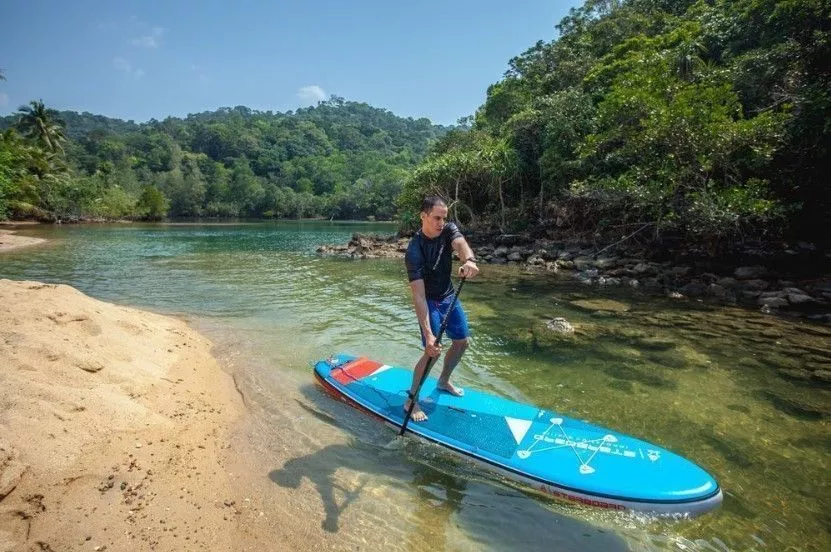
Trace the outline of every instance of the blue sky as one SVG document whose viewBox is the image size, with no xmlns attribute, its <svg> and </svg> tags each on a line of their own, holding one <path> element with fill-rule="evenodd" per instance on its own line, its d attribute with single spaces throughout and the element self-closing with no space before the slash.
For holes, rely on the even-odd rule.
<svg viewBox="0 0 831 552">
<path fill-rule="evenodd" d="M 287 1 L 97 1 L 1 0 L 0 67 L 8 80 L 0 83 L 0 115 L 6 115 L 33 99 L 42 98 L 49 107 L 95 113 L 139 122 L 239 105 L 261 110 L 284 111 L 315 103 L 331 94 L 385 108 L 400 116 L 424 117 L 445 125 L 474 112 L 484 101 L 487 86 L 501 79 L 510 58 L 521 53 L 540 39 L 550 41 L 556 37 L 556 23 L 582 1 L 528 0 L 421 0 L 401 2 L 393 0 Z"/>
</svg>

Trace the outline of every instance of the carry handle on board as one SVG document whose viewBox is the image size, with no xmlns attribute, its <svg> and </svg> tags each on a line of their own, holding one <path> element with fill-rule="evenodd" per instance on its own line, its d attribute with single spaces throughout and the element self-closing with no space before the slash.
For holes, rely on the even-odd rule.
<svg viewBox="0 0 831 552">
<path fill-rule="evenodd" d="M 434 357 L 429 357 L 427 364 L 415 390 L 415 392 L 411 394 L 408 393 L 411 404 L 407 411 L 402 424 L 399 436 L 403 435 L 406 429 L 416 404 L 420 390 L 438 356 Z M 436 346 L 440 345 L 442 338 L 447 326 L 450 313 L 454 308 L 464 284 L 466 278 L 462 276 L 459 285 L 454 294 L 452 302 L 444 317 L 437 337 L 435 343 Z"/>
</svg>

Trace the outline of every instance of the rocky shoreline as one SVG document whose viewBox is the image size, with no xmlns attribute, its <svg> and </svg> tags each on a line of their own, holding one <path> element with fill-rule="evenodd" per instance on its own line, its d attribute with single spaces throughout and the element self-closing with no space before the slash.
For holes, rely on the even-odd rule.
<svg viewBox="0 0 831 552">
<path fill-rule="evenodd" d="M 643 251 L 620 247 L 613 250 L 598 248 L 589 243 L 542 240 L 533 240 L 523 235 L 496 235 L 485 240 L 471 237 L 470 241 L 481 263 L 500 265 L 521 265 L 524 269 L 544 273 L 555 273 L 574 278 L 587 285 L 608 286 L 627 286 L 679 299 L 688 298 L 714 301 L 757 308 L 765 313 L 777 313 L 801 317 L 817 322 L 831 324 L 831 251 L 823 252 L 811 244 L 803 243 L 784 248 L 776 254 L 749 249 L 731 259 L 714 259 L 692 256 L 661 259 L 648 258 Z M 395 235 L 386 236 L 355 233 L 347 245 L 324 245 L 318 248 L 318 253 L 359 259 L 382 258 L 403 258 L 410 237 Z"/>
</svg>

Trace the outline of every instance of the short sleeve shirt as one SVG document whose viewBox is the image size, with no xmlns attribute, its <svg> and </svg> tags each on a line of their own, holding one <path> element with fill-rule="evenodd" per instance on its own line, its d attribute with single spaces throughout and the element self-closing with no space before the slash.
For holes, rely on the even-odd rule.
<svg viewBox="0 0 831 552">
<path fill-rule="evenodd" d="M 405 262 L 410 282 L 420 279 L 424 279 L 426 299 L 440 300 L 452 295 L 454 290 L 451 279 L 452 261 L 452 241 L 459 237 L 463 237 L 455 223 L 447 223 L 436 238 L 427 238 L 420 230 L 414 235 L 409 244 L 405 256 Z"/>
</svg>

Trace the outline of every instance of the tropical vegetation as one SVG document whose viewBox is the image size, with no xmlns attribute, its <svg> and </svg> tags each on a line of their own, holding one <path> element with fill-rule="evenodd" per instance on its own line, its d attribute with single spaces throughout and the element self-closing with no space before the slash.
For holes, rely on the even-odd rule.
<svg viewBox="0 0 831 552">
<path fill-rule="evenodd" d="M 420 196 L 430 190 L 451 198 L 458 216 L 471 222 L 507 230 L 568 231 L 613 237 L 641 232 L 644 237 L 720 246 L 785 235 L 822 240 L 830 235 L 817 229 L 831 227 L 831 188 L 824 173 L 829 153 L 831 98 L 831 9 L 826 1 L 808 0 L 588 0 L 559 23 L 557 40 L 538 43 L 511 61 L 505 78 L 491 86 L 469 129 L 449 131 L 413 173 L 399 199 L 403 212 L 413 214 Z"/>
<path fill-rule="evenodd" d="M 399 118 L 388 111 L 334 97 L 316 106 L 286 113 L 258 112 L 241 106 L 140 124 L 89 114 L 49 110 L 39 99 L 19 109 L 17 115 L 6 118 L 0 144 L 0 216 L 64 220 L 136 218 L 154 220 L 169 217 L 320 217 L 344 219 L 391 219 L 395 214 L 395 201 L 409 173 L 425 155 L 431 142 L 447 130 L 426 119 Z"/>
<path fill-rule="evenodd" d="M 745 241 L 783 237 L 829 240 L 831 223 L 831 188 L 824 173 L 829 153 L 831 97 L 831 8 L 823 0 L 588 0 L 559 23 L 556 40 L 538 42 L 510 61 L 503 79 L 489 87 L 484 105 L 450 129 L 335 97 L 318 105 L 288 113 L 261 112 L 239 107 L 139 124 L 94 115 L 51 111 L 37 100 L 21 108 L 17 116 L 0 120 L 0 193 L 0 217 L 78 218 L 255 217 L 399 218 L 405 228 L 415 222 L 420 197 L 439 192 L 451 202 L 451 215 L 470 227 L 547 235 L 567 233 L 615 238 L 622 236 L 704 245 L 711 251 Z"/>
</svg>

